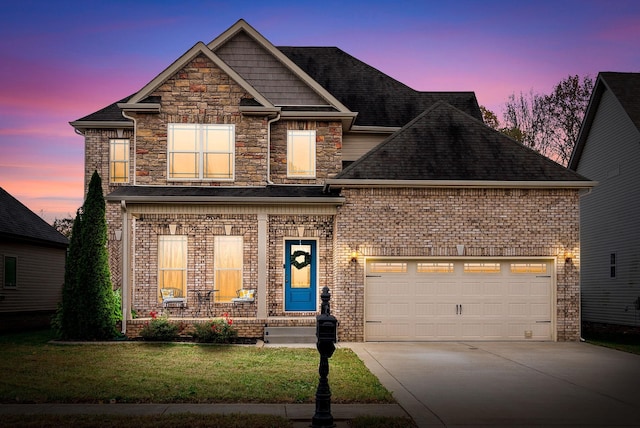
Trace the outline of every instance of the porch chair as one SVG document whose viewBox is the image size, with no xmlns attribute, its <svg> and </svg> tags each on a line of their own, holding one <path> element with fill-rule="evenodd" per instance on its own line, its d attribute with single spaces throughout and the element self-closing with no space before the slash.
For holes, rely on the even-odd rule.
<svg viewBox="0 0 640 428">
<path fill-rule="evenodd" d="M 182 296 L 182 290 L 177 288 L 164 288 L 160 290 L 161 292 L 163 309 L 169 309 L 172 307 L 180 308 L 181 314 L 183 311 L 186 307 L 187 299 Z"/>
<path fill-rule="evenodd" d="M 256 289 L 240 289 L 236 291 L 237 297 L 232 299 L 234 309 L 239 305 L 250 304 L 255 302 L 255 295 Z"/>
</svg>

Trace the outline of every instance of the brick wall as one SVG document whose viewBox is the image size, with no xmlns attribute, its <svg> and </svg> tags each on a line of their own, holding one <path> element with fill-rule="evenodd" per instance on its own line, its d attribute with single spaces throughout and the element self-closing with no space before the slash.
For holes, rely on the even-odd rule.
<svg viewBox="0 0 640 428">
<path fill-rule="evenodd" d="M 349 253 L 356 248 L 363 256 L 458 256 L 456 245 L 464 244 L 466 256 L 510 257 L 543 256 L 557 259 L 557 338 L 562 341 L 579 339 L 579 199 L 578 190 L 526 189 L 343 189 L 347 202 L 339 208 L 336 220 L 336 284 L 333 290 L 332 308 L 340 323 L 340 338 L 349 341 L 362 341 L 364 337 L 364 267 L 362 260 L 356 264 L 350 263 Z M 565 264 L 564 252 L 568 249 L 575 255 L 571 264 Z"/>
</svg>

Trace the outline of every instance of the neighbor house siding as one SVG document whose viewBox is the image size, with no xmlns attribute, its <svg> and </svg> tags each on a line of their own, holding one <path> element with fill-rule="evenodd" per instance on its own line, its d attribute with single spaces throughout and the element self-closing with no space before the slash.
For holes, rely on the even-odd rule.
<svg viewBox="0 0 640 428">
<path fill-rule="evenodd" d="M 582 153 L 577 172 L 599 183 L 590 193 L 582 198 L 581 210 L 582 280 L 582 315 L 584 321 L 626 325 L 640 325 L 640 309 L 635 305 L 640 296 L 638 292 L 640 276 L 640 228 L 638 221 L 640 214 L 640 134 L 612 93 L 607 90 L 603 94 Z M 610 277 L 610 257 L 612 253 L 616 253 L 616 278 Z"/>
<path fill-rule="evenodd" d="M 0 301 L 0 313 L 47 311 L 54 311 L 61 300 L 62 286 L 64 282 L 64 272 L 66 253 L 65 249 L 25 244 L 0 242 L 0 293 L 3 297 Z M 17 287 L 4 287 L 3 281 L 4 275 L 4 268 L 3 264 L 5 255 L 17 258 Z"/>
<path fill-rule="evenodd" d="M 555 315 L 557 341 L 577 340 L 580 334 L 579 283 L 578 271 L 580 263 L 579 249 L 578 210 L 578 190 L 476 189 L 424 189 L 342 189 L 347 202 L 338 209 L 336 224 L 338 238 L 336 256 L 337 275 L 332 307 L 336 316 L 340 321 L 340 339 L 348 341 L 362 341 L 364 332 L 364 258 L 371 256 L 400 257 L 458 257 L 456 245 L 464 245 L 464 255 L 471 257 L 547 257 L 556 259 Z M 357 263 L 350 262 L 349 254 L 356 249 L 360 255 Z M 565 264 L 564 253 L 571 250 L 574 258 L 570 264 Z"/>
</svg>

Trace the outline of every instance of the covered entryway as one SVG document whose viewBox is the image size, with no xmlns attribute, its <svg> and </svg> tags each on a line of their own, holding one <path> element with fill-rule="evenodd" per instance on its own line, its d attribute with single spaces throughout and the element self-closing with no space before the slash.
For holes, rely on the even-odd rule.
<svg viewBox="0 0 640 428">
<path fill-rule="evenodd" d="M 463 260 L 368 260 L 366 264 L 365 303 L 365 341 L 427 341 L 450 340 L 552 340 L 553 325 L 552 312 L 552 291 L 554 266 L 552 260 L 496 260 L 475 259 Z"/>
</svg>

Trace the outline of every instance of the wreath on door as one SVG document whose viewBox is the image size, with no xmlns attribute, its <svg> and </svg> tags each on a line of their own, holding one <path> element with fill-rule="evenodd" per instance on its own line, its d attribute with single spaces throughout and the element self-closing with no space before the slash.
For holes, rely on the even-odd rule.
<svg viewBox="0 0 640 428">
<path fill-rule="evenodd" d="M 302 250 L 298 250 L 290 255 L 290 263 L 294 266 L 299 270 L 305 267 L 311 263 L 311 254 Z M 304 257 L 302 261 L 297 260 L 302 256 Z"/>
</svg>

